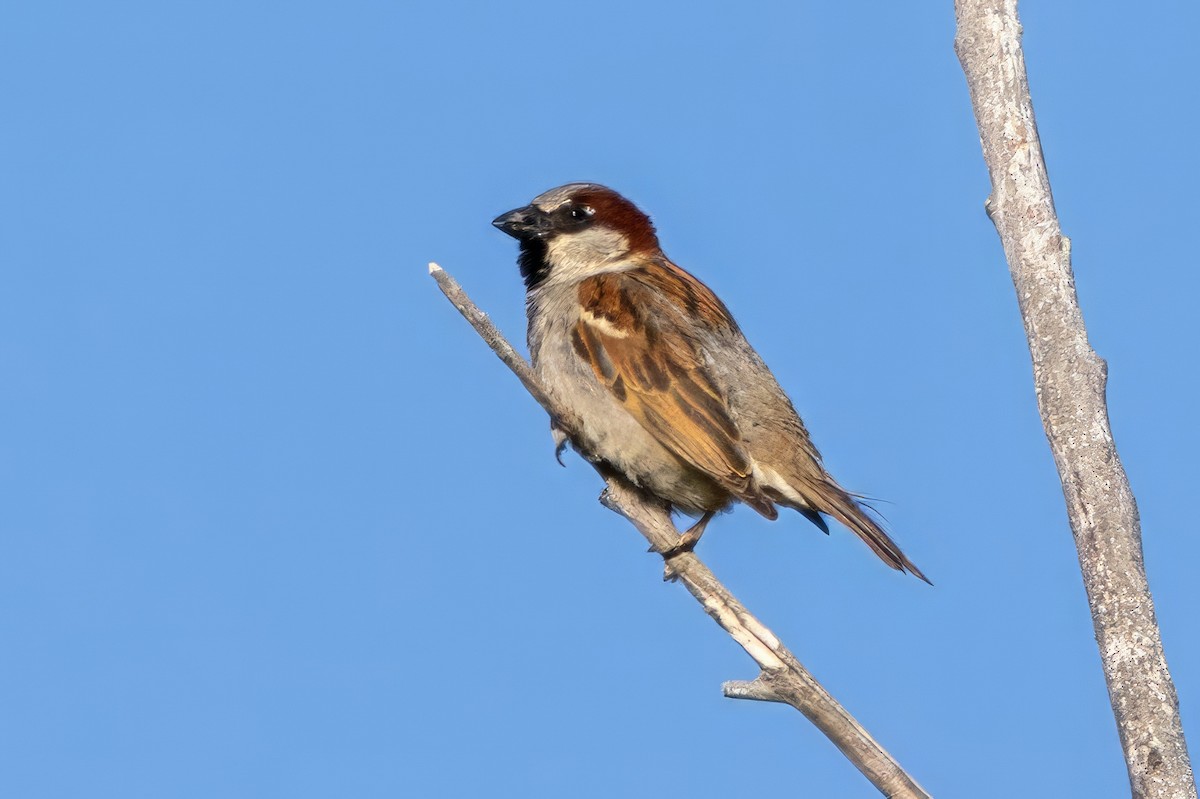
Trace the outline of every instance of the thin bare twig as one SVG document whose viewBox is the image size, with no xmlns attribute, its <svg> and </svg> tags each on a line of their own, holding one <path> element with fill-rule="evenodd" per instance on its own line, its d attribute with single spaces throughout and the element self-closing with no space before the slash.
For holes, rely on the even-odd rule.
<svg viewBox="0 0 1200 799">
<path fill-rule="evenodd" d="M 1196 799 L 1196 788 L 1182 729 L 1175 689 L 1168 671 L 1143 562 L 1140 523 L 1135 501 L 1112 437 L 1105 398 L 1107 365 L 1090 347 L 1076 293 L 1068 240 L 1060 230 L 1034 116 L 1023 55 L 1016 0 L 956 0 L 957 34 L 954 46 L 966 75 L 993 190 L 985 207 L 1000 236 L 1013 279 L 1031 351 L 1039 410 L 1062 483 L 1110 697 L 1135 798 Z"/>
<path fill-rule="evenodd" d="M 666 567 L 668 576 L 681 582 L 713 618 L 757 663 L 762 671 L 753 682 L 728 682 L 722 687 L 727 697 L 780 702 L 793 706 L 814 723 L 885 796 L 901 799 L 928 799 L 928 795 L 863 728 L 823 688 L 780 641 L 723 586 L 693 552 L 672 556 Z M 429 269 L 442 291 L 559 426 L 571 436 L 578 427 L 576 420 L 543 391 L 530 366 L 471 300 L 453 278 L 434 263 Z M 600 497 L 603 505 L 627 518 L 658 553 L 667 552 L 680 538 L 665 505 L 616 475 L 596 466 L 608 485 Z"/>
</svg>

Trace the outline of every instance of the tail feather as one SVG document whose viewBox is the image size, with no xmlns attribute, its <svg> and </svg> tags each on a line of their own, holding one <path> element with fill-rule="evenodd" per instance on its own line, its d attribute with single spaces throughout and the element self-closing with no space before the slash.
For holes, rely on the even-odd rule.
<svg viewBox="0 0 1200 799">
<path fill-rule="evenodd" d="M 900 571 L 909 573 L 931 585 L 933 584 L 914 563 L 906 556 L 895 542 L 850 493 L 830 480 L 821 484 L 805 486 L 816 490 L 803 492 L 812 498 L 811 507 L 795 507 L 809 519 L 813 508 L 832 517 L 855 533 L 889 566 Z"/>
</svg>

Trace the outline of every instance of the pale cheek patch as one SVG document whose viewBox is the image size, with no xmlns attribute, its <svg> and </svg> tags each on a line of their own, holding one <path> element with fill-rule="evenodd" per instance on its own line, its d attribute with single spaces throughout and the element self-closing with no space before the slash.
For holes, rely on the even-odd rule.
<svg viewBox="0 0 1200 799">
<path fill-rule="evenodd" d="M 595 227 L 577 233 L 557 236 L 548 243 L 546 259 L 551 265 L 548 283 L 573 282 L 592 275 L 622 269 L 620 260 L 628 254 L 628 238 L 609 228 Z"/>
</svg>

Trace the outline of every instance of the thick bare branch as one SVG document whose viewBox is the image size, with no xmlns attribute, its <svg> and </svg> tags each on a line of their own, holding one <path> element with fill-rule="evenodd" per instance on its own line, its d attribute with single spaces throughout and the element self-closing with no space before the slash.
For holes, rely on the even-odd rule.
<svg viewBox="0 0 1200 799">
<path fill-rule="evenodd" d="M 818 727 L 885 796 L 900 799 L 928 799 L 928 795 L 822 687 L 767 627 L 750 614 L 691 551 L 671 557 L 665 566 L 667 578 L 680 581 L 714 619 L 756 662 L 762 671 L 754 681 L 725 683 L 725 696 L 787 703 L 797 709 Z M 434 263 L 429 270 L 443 292 L 548 413 L 569 435 L 579 427 L 574 418 L 557 405 L 541 388 L 531 368 L 451 277 Z M 653 552 L 667 552 L 680 539 L 665 505 L 598 464 L 597 469 L 608 483 L 600 499 L 608 508 L 624 516 L 650 542 Z"/>
<path fill-rule="evenodd" d="M 1135 502 L 1111 434 L 1105 397 L 1107 368 L 1089 344 L 1074 285 L 1069 240 L 1061 234 L 1035 122 L 1022 51 L 1016 0 L 956 0 L 957 32 L 955 48 L 966 75 L 992 185 L 987 211 L 998 231 L 1013 278 L 1031 352 L 1038 405 L 1063 487 L 1110 696 L 1135 798 L 1196 799 L 1196 790 L 1178 711 L 1176 694 L 1167 666 L 1143 564 L 1140 523 Z"/>
</svg>

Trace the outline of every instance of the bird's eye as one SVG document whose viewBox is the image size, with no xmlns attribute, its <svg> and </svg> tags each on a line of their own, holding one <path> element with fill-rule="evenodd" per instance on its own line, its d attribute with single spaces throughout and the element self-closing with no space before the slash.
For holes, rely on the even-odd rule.
<svg viewBox="0 0 1200 799">
<path fill-rule="evenodd" d="M 570 215 L 573 220 L 582 221 L 590 218 L 594 214 L 594 210 L 590 207 L 586 206 L 579 206 L 581 207 L 571 208 Z"/>
</svg>

